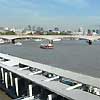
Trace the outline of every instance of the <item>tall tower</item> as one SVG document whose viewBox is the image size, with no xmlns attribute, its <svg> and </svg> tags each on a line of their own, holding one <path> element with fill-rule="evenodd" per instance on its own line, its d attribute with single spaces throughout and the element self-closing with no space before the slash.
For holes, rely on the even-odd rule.
<svg viewBox="0 0 100 100">
<path fill-rule="evenodd" d="M 81 26 L 78 31 L 79 32 L 83 32 L 83 28 Z"/>
</svg>

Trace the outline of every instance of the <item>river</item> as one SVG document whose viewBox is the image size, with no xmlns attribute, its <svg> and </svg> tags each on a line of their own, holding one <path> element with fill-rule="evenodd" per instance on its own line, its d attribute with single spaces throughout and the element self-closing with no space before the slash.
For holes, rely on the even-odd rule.
<svg viewBox="0 0 100 100">
<path fill-rule="evenodd" d="M 26 41 L 22 41 L 22 45 L 20 46 L 19 46 L 12 44 L 8 44 L 0 45 L 0 52 L 3 53 L 10 54 L 14 56 L 16 56 L 30 60 L 49 65 L 52 65 L 54 67 L 63 68 L 61 69 L 69 70 L 80 73 L 88 75 L 95 77 L 100 77 L 100 42 L 94 42 L 93 45 L 89 46 L 86 42 L 87 41 L 76 41 L 74 40 L 70 41 L 70 40 L 58 42 L 54 42 L 54 49 L 48 50 L 50 49 L 41 49 L 40 47 L 40 43 L 42 42 L 35 42 L 32 40 L 28 40 Z M 4 92 L 0 91 L 0 100 L 12 100 L 7 96 L 6 96 Z"/>
</svg>

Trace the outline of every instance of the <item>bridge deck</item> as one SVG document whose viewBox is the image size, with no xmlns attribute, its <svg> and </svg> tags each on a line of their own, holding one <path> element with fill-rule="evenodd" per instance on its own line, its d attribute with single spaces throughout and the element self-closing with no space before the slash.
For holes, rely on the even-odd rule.
<svg viewBox="0 0 100 100">
<path fill-rule="evenodd" d="M 86 92 L 79 90 L 73 90 L 67 91 L 66 88 L 70 86 L 61 83 L 57 81 L 52 81 L 48 82 L 42 81 L 48 78 L 45 77 L 40 75 L 31 75 L 33 76 L 27 75 L 31 72 L 28 70 L 24 70 L 20 71 L 16 69 L 18 69 L 18 67 L 14 67 L 8 63 L 7 62 L 10 62 L 8 61 L 6 62 L 1 62 L 0 61 L 0 66 L 1 66 L 6 69 L 10 71 L 19 75 L 20 76 L 30 80 L 45 87 L 54 92 L 58 94 L 63 96 L 64 97 L 70 98 L 74 100 L 83 100 L 88 98 L 88 100 L 99 100 L 100 98 L 100 97 L 96 96 Z M 96 86 L 100 88 L 99 82 L 100 84 L 100 79 L 95 78 L 88 76 L 80 74 L 74 73 L 75 72 L 66 71 L 62 69 L 55 68 L 50 66 L 38 63 L 23 59 L 15 57 L 9 55 L 1 54 L 0 52 L 0 57 L 7 58 L 5 59 L 9 59 L 13 62 L 14 61 L 16 61 L 16 64 L 15 65 L 19 63 L 19 62 L 32 67 L 34 68 L 38 68 L 42 70 L 54 73 L 58 75 L 63 76 L 69 78 L 70 78 L 84 82 L 85 82 L 92 85 Z"/>
<path fill-rule="evenodd" d="M 11 40 L 13 39 L 17 39 L 21 38 L 19 39 L 26 38 L 36 38 L 49 39 L 62 38 L 71 38 L 69 37 L 76 38 L 86 39 L 95 40 L 100 39 L 100 36 L 96 35 L 91 36 L 83 35 L 1 35 L 0 38 Z"/>
</svg>

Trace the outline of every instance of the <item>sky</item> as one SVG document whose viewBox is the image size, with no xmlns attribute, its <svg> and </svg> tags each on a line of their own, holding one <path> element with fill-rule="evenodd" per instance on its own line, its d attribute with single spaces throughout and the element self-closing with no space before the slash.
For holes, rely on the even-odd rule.
<svg viewBox="0 0 100 100">
<path fill-rule="evenodd" d="M 100 0 L 0 0 L 0 26 L 24 26 L 31 25 L 49 27 L 53 27 L 57 26 L 60 27 L 71 28 L 80 26 L 84 26 L 88 27 L 91 26 L 95 27 L 94 26 L 98 27 L 100 23 L 100 10 L 99 12 L 100 6 Z"/>
</svg>

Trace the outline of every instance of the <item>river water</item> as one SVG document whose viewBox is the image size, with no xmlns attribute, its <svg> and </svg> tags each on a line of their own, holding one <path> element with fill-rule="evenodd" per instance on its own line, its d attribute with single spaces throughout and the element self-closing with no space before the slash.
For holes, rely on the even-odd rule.
<svg viewBox="0 0 100 100">
<path fill-rule="evenodd" d="M 3 53 L 10 54 L 19 57 L 27 59 L 41 63 L 47 64 L 48 65 L 52 65 L 50 66 L 61 68 L 65 70 L 69 70 L 80 73 L 88 75 L 95 77 L 100 77 L 100 42 L 94 42 L 93 45 L 89 46 L 86 42 L 87 41 L 77 41 L 73 40 L 71 41 L 69 40 L 65 41 L 65 40 L 58 42 L 54 42 L 54 49 L 48 50 L 50 49 L 41 49 L 40 46 L 41 42 L 35 42 L 32 40 L 28 40 L 26 41 L 22 41 L 22 46 L 18 46 L 13 44 L 8 44 L 0 45 L 0 52 Z M 11 100 L 6 96 L 4 92 L 0 91 L 0 100 Z"/>
<path fill-rule="evenodd" d="M 12 44 L 1 45 L 0 48 L 0 52 L 9 54 L 23 58 L 27 59 L 41 63 L 53 66 L 54 67 L 63 68 L 61 69 L 69 70 L 80 73 L 89 75 L 95 77 L 100 77 L 100 42 L 94 42 L 91 46 L 86 43 L 86 41 L 78 41 L 72 40 L 66 41 L 54 42 L 54 49 L 41 49 L 40 47 L 40 43 L 42 42 L 35 42 L 32 40 L 30 41 L 23 41 L 22 44 L 24 45 L 20 46 L 19 46 Z"/>
</svg>

